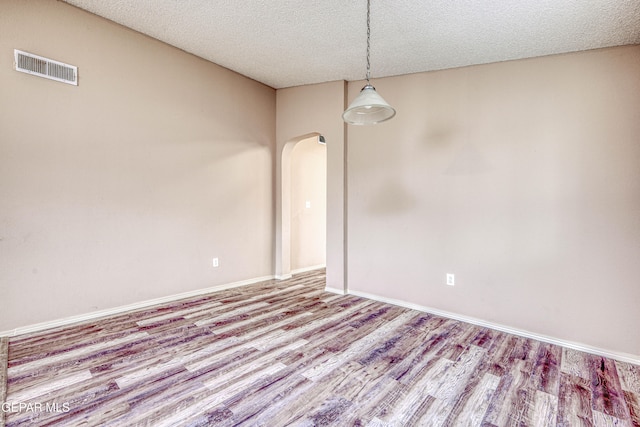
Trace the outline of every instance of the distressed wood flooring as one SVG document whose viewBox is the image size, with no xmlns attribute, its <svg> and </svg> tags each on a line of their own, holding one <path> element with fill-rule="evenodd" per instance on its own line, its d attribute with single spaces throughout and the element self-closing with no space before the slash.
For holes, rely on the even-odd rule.
<svg viewBox="0 0 640 427">
<path fill-rule="evenodd" d="M 335 295 L 324 291 L 325 271 L 313 271 L 286 281 L 272 281 L 223 291 L 95 321 L 12 338 L 8 342 L 7 395 L 3 408 L 7 427 L 28 426 L 373 426 L 640 426 L 640 367 L 404 308 L 352 296 Z"/>
</svg>

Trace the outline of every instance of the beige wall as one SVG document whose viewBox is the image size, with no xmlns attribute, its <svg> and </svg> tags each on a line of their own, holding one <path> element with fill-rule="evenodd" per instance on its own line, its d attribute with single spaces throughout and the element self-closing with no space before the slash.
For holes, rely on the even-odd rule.
<svg viewBox="0 0 640 427">
<path fill-rule="evenodd" d="M 33 1 L 3 0 L 0 4 L 0 290 L 0 331 L 240 280 L 273 275 L 273 161 L 275 150 L 275 90 L 154 40 L 57 1 Z M 14 47 L 80 67 L 78 88 L 16 72 L 12 65 Z M 220 258 L 220 268 L 212 268 L 212 257 Z"/>
<path fill-rule="evenodd" d="M 640 137 L 640 45 L 375 80 L 376 89 L 398 110 L 395 119 L 371 128 L 349 127 L 349 236 L 349 289 L 393 298 L 604 349 L 640 355 Z M 445 273 L 455 273 L 456 286 L 445 286 Z M 354 97 L 362 83 L 349 84 L 350 99 Z"/>
<path fill-rule="evenodd" d="M 291 155 L 291 267 L 292 271 L 326 264 L 326 173 L 327 169 L 326 154 L 326 145 L 318 144 L 318 137 L 314 136 L 300 141 L 293 147 Z"/>
</svg>

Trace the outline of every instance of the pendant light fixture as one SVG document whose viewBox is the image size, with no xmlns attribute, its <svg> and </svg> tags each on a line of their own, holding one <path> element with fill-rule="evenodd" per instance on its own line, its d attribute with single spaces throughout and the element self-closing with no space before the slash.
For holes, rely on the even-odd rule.
<svg viewBox="0 0 640 427">
<path fill-rule="evenodd" d="M 367 83 L 361 90 L 360 94 L 356 98 L 345 111 L 342 116 L 344 121 L 350 124 L 357 125 L 371 125 L 385 121 L 394 117 L 396 112 L 376 91 L 370 82 L 370 0 L 367 0 L 367 45 L 366 60 L 367 66 L 366 77 Z"/>
</svg>

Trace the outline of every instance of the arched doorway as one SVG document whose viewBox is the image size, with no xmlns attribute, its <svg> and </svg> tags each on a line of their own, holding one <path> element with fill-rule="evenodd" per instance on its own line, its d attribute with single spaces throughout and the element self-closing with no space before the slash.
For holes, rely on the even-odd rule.
<svg viewBox="0 0 640 427">
<path fill-rule="evenodd" d="M 291 139 L 285 143 L 278 158 L 279 181 L 275 183 L 279 188 L 276 199 L 277 230 L 276 239 L 276 279 L 286 279 L 291 277 L 292 273 L 318 268 L 326 264 L 326 152 L 325 144 L 320 144 L 320 133 L 314 132 Z"/>
</svg>

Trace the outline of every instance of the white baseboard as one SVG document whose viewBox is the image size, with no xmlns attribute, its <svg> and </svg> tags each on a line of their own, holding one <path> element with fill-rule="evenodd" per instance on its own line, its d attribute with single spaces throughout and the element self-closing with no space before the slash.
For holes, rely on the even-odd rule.
<svg viewBox="0 0 640 427">
<path fill-rule="evenodd" d="M 611 351 L 583 344 L 556 338 L 519 329 L 475 318 L 415 304 L 400 300 L 380 296 L 364 292 L 356 291 L 349 291 L 348 294 L 403 307 L 440 316 L 504 332 L 515 335 L 540 341 L 612 359 L 623 362 L 640 365 L 640 356 L 631 354 Z M 336 293 L 344 293 L 336 290 Z M 328 287 L 327 291 L 332 292 Z"/>
<path fill-rule="evenodd" d="M 291 271 L 291 274 L 294 275 L 301 273 L 307 272 L 324 268 L 326 268 L 326 265 L 324 264 L 320 264 L 322 265 L 318 265 L 307 267 L 294 270 Z"/>
<path fill-rule="evenodd" d="M 152 306 L 219 291 L 248 285 L 274 279 L 274 276 L 265 276 L 263 277 L 236 282 L 228 284 L 219 285 L 204 289 L 201 289 L 154 299 L 127 305 L 60 319 L 17 328 L 9 331 L 0 331 L 0 337 L 8 337 L 42 331 L 47 329 L 79 323 L 119 314 L 124 312 L 147 308 Z"/>
<path fill-rule="evenodd" d="M 346 294 L 343 289 L 334 288 L 330 287 L 325 287 L 325 291 L 336 294 L 345 295 L 347 295 Z"/>
<path fill-rule="evenodd" d="M 278 275 L 275 276 L 275 279 L 280 280 L 286 280 L 292 278 L 292 276 L 297 274 L 311 271 L 316 270 L 323 268 L 327 268 L 326 267 L 325 263 L 321 265 L 317 265 L 293 270 L 289 273 Z"/>
</svg>

